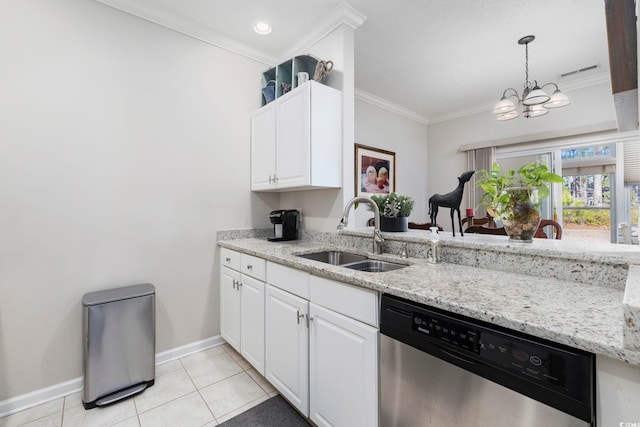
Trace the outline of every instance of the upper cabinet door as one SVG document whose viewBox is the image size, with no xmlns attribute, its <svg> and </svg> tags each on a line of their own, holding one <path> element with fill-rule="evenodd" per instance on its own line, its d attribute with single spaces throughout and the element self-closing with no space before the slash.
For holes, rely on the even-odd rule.
<svg viewBox="0 0 640 427">
<path fill-rule="evenodd" d="M 302 187 L 310 184 L 310 85 L 304 86 L 282 97 L 279 101 L 277 124 L 276 128 L 277 142 L 276 164 L 277 168 L 277 184 L 279 188 Z"/>
<path fill-rule="evenodd" d="M 251 143 L 252 184 L 250 188 L 254 191 L 289 191 L 319 188 L 340 188 L 342 180 L 342 96 L 340 91 L 314 81 L 308 81 L 260 109 L 252 114 Z"/>
<path fill-rule="evenodd" d="M 276 188 L 275 177 L 276 179 L 276 104 L 273 102 L 266 106 L 252 113 L 251 120 L 251 190 L 272 190 Z"/>
</svg>

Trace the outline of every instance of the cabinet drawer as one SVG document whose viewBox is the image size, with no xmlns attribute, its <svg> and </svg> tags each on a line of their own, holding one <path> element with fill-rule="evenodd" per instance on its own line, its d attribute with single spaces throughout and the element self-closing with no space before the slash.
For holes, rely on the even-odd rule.
<svg viewBox="0 0 640 427">
<path fill-rule="evenodd" d="M 309 278 L 310 297 L 310 301 L 314 303 L 368 324 L 377 327 L 379 326 L 378 315 L 378 296 L 377 292 L 371 290 L 359 288 L 354 286 L 328 279 L 312 276 Z"/>
<path fill-rule="evenodd" d="M 220 266 L 226 266 L 237 271 L 240 271 L 240 267 L 241 263 L 240 257 L 241 253 L 233 251 L 226 248 L 220 248 Z"/>
<path fill-rule="evenodd" d="M 274 263 L 268 261 L 267 266 L 267 283 L 305 299 L 309 300 L 309 273 Z"/>
<path fill-rule="evenodd" d="M 241 254 L 241 264 L 240 271 L 244 274 L 256 278 L 256 279 L 264 281 L 266 277 L 266 260 L 251 255 L 245 254 Z"/>
</svg>

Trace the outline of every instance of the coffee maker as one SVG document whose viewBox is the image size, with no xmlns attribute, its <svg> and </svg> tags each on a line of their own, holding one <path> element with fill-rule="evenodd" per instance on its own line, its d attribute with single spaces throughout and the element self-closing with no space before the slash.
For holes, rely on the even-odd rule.
<svg viewBox="0 0 640 427">
<path fill-rule="evenodd" d="M 300 211 L 293 209 L 289 209 L 287 210 L 274 210 L 269 215 L 270 222 L 274 225 L 274 237 L 268 238 L 269 241 L 280 241 L 297 240 L 300 220 Z"/>
</svg>

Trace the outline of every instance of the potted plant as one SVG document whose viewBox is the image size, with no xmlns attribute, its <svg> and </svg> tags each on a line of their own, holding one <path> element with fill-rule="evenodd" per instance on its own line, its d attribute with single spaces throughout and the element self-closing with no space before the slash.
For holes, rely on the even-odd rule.
<svg viewBox="0 0 640 427">
<path fill-rule="evenodd" d="M 531 242 L 540 222 L 541 217 L 539 208 L 543 200 L 551 194 L 548 184 L 564 182 L 562 177 L 550 171 L 546 165 L 536 162 L 525 164 L 517 170 L 509 170 L 505 173 L 497 163 L 493 164 L 490 171 L 482 170 L 478 172 L 479 176 L 476 185 L 482 188 L 485 192 L 480 203 L 485 207 L 489 215 L 502 221 L 506 232 L 512 241 L 519 242 Z"/>
<path fill-rule="evenodd" d="M 414 201 L 411 197 L 398 195 L 394 191 L 386 195 L 372 195 L 371 198 L 377 205 L 380 213 L 380 231 L 401 232 L 407 231 L 407 218 L 413 209 Z"/>
</svg>

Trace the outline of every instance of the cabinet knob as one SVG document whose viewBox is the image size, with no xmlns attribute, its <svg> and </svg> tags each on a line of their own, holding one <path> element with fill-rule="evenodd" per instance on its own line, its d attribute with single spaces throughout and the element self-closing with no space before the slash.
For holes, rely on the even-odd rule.
<svg viewBox="0 0 640 427">
<path fill-rule="evenodd" d="M 300 324 L 300 320 L 304 318 L 305 318 L 305 314 L 301 314 L 299 310 L 297 310 L 297 324 Z"/>
<path fill-rule="evenodd" d="M 225 259 L 227 263 L 231 261 L 231 258 L 230 257 L 226 257 L 226 259 Z"/>
<path fill-rule="evenodd" d="M 247 269 L 252 270 L 253 266 L 250 264 L 248 264 L 247 267 Z"/>
</svg>

